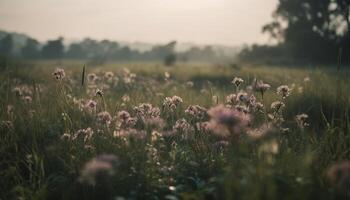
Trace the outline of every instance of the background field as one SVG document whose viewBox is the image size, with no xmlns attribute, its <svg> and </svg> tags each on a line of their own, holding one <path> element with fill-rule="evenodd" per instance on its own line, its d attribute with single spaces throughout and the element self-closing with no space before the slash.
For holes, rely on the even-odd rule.
<svg viewBox="0 0 350 200">
<path fill-rule="evenodd" d="M 42 61 L 17 64 L 3 70 L 0 75 L 0 109 L 1 129 L 0 152 L 1 162 L 0 199 L 111 199 L 116 197 L 130 199 L 325 199 L 346 199 L 349 191 L 342 185 L 334 185 L 327 172 L 330 166 L 340 161 L 348 159 L 350 155 L 349 120 L 350 109 L 349 71 L 337 66 L 329 67 L 311 67 L 301 68 L 246 65 L 178 64 L 170 68 L 156 63 L 108 63 L 102 66 L 86 66 L 84 85 L 81 85 L 83 61 L 44 62 Z M 272 88 L 266 92 L 263 99 L 255 92 L 256 98 L 266 106 L 265 112 L 272 112 L 270 105 L 273 101 L 281 100 L 275 89 L 281 85 L 288 85 L 292 90 L 290 96 L 283 100 L 286 106 L 282 113 L 284 117 L 283 128 L 289 128 L 289 132 L 273 131 L 258 140 L 252 140 L 244 134 L 239 142 L 231 138 L 223 139 L 217 135 L 196 128 L 196 121 L 184 113 L 185 109 L 190 105 L 199 105 L 208 109 L 219 104 L 225 104 L 226 96 L 237 92 L 236 88 L 231 82 L 234 77 L 241 77 L 245 82 L 239 87 L 244 90 L 256 78 L 270 84 Z M 134 108 L 141 103 L 149 103 L 162 109 L 160 115 L 166 124 L 162 129 L 153 128 L 140 122 L 135 125 L 136 133 L 116 136 L 115 119 L 119 111 L 125 110 L 136 116 Z M 89 176 L 95 183 L 84 180 L 84 170 L 91 159 L 102 154 L 111 154 L 118 157 L 117 164 L 101 174 L 88 171 Z M 87 76 L 91 73 L 97 74 L 102 80 L 98 87 L 103 87 L 103 98 L 89 93 L 89 84 Z M 180 96 L 184 102 L 173 113 L 169 113 L 163 106 L 164 97 Z M 77 131 L 89 127 L 95 132 L 90 138 L 67 140 L 62 137 L 65 132 L 72 137 Z M 96 112 L 90 114 L 81 109 L 75 100 L 82 100 L 86 102 L 89 98 L 97 102 Z M 109 112 L 113 118 L 111 126 L 100 125 L 97 114 L 103 111 Z M 184 130 L 178 131 L 173 127 L 180 118 L 186 119 L 193 130 L 188 132 Z M 265 115 L 257 113 L 251 113 L 254 122 L 249 129 L 259 128 L 264 123 Z M 298 127 L 295 121 L 295 116 L 302 113 L 307 113 L 309 126 L 302 128 Z M 66 74 L 64 80 L 56 81 L 52 74 L 58 66 L 63 66 Z M 107 81 L 103 77 L 106 72 L 114 72 L 113 77 L 119 77 L 118 85 Z M 19 95 L 13 90 L 17 87 L 22 87 L 22 91 L 33 99 L 29 102 L 22 99 L 26 94 Z M 131 72 L 136 74 L 131 83 L 126 83 L 124 78 L 129 77 Z M 8 105 L 13 106 L 14 112 L 8 111 Z M 131 100 L 123 100 L 126 94 Z M 170 77 L 166 77 L 165 72 L 170 73 Z M 206 116 L 202 121 L 210 120 Z M 130 69 L 129 76 L 125 69 Z"/>
</svg>

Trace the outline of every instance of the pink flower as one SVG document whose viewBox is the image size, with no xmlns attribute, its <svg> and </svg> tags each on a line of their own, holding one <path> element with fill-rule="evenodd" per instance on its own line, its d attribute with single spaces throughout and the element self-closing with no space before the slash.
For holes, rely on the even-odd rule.
<svg viewBox="0 0 350 200">
<path fill-rule="evenodd" d="M 57 80 L 61 80 L 65 77 L 65 73 L 64 69 L 60 68 L 56 68 L 53 74 L 53 75 Z"/>
<path fill-rule="evenodd" d="M 209 116 L 211 117 L 210 124 L 211 130 L 216 134 L 220 136 L 226 137 L 231 135 L 235 136 L 239 136 L 239 135 L 243 130 L 247 128 L 250 122 L 250 117 L 249 115 L 239 111 L 235 109 L 228 108 L 222 105 L 218 105 L 218 106 L 211 108 L 208 112 Z"/>
</svg>

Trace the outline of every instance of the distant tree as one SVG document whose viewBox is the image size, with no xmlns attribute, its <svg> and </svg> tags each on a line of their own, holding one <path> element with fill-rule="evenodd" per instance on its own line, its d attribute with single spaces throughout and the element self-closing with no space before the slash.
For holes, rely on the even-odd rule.
<svg viewBox="0 0 350 200">
<path fill-rule="evenodd" d="M 69 58 L 78 59 L 82 59 L 86 57 L 86 53 L 83 48 L 81 44 L 82 43 L 74 43 L 70 44 L 66 53 L 66 56 Z"/>
<path fill-rule="evenodd" d="M 13 39 L 11 34 L 7 34 L 5 37 L 0 40 L 0 54 L 4 55 L 5 56 L 11 56 L 13 52 L 14 44 Z"/>
<path fill-rule="evenodd" d="M 30 59 L 38 59 L 40 56 L 40 51 L 39 47 L 40 43 L 36 40 L 34 39 L 28 38 L 25 45 L 21 50 L 21 54 L 23 58 Z"/>
<path fill-rule="evenodd" d="M 350 2 L 349 0 L 279 0 L 277 7 L 273 15 L 273 21 L 263 27 L 263 32 L 267 32 L 281 45 L 285 45 L 289 52 L 294 58 L 306 61 L 312 61 L 327 62 L 335 60 L 340 47 L 346 48 L 347 52 L 350 52 L 349 33 L 350 35 L 350 20 L 349 16 Z"/>
<path fill-rule="evenodd" d="M 177 58 L 175 53 L 167 55 L 164 59 L 164 65 L 167 66 L 173 66 L 175 63 Z"/>
<path fill-rule="evenodd" d="M 64 51 L 63 38 L 61 37 L 56 40 L 52 40 L 47 42 L 42 49 L 42 54 L 44 58 L 51 59 L 59 59 L 63 58 L 64 54 Z"/>
</svg>

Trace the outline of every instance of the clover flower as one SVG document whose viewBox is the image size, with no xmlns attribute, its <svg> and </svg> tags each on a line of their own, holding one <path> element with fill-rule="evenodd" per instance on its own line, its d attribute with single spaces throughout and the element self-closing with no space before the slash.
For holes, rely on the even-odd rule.
<svg viewBox="0 0 350 200">
<path fill-rule="evenodd" d="M 127 128 L 135 126 L 137 122 L 137 118 L 133 118 L 129 113 L 130 112 L 124 111 L 120 111 L 119 113 L 118 111 L 117 118 L 117 128 Z"/>
<path fill-rule="evenodd" d="M 247 93 L 245 92 L 239 92 L 237 95 L 237 101 L 244 102 L 242 103 L 247 103 L 249 101 L 249 97 Z"/>
<path fill-rule="evenodd" d="M 114 77 L 114 73 L 109 71 L 110 72 L 106 72 L 104 75 L 105 78 L 108 79 L 112 79 Z"/>
<path fill-rule="evenodd" d="M 183 101 L 181 97 L 175 96 L 171 97 L 166 97 L 163 102 L 163 106 L 170 110 L 170 111 L 174 111 Z"/>
<path fill-rule="evenodd" d="M 191 88 L 192 86 L 193 88 L 194 84 L 192 81 L 187 81 L 185 84 L 186 86 Z"/>
<path fill-rule="evenodd" d="M 224 137 L 233 136 L 238 137 L 241 132 L 248 127 L 248 126 L 250 122 L 250 116 L 246 114 L 235 109 L 228 108 L 222 105 L 218 105 L 218 106 L 212 108 L 208 110 L 208 113 L 211 118 L 210 123 L 211 130 L 216 134 Z"/>
<path fill-rule="evenodd" d="M 230 105 L 235 105 L 237 102 L 237 95 L 235 94 L 231 94 L 227 96 L 226 99 L 226 103 Z"/>
<path fill-rule="evenodd" d="M 281 85 L 283 86 L 279 86 L 277 89 L 277 94 L 281 95 L 283 99 L 284 99 L 290 95 L 291 91 L 291 89 L 286 85 Z"/>
<path fill-rule="evenodd" d="M 276 102 L 272 102 L 271 107 L 271 108 L 277 112 L 285 107 L 285 104 L 283 102 L 279 101 L 274 101 Z"/>
<path fill-rule="evenodd" d="M 244 81 L 242 78 L 236 77 L 230 82 L 236 85 L 236 87 L 239 87 Z"/>
<path fill-rule="evenodd" d="M 56 68 L 54 72 L 53 71 L 53 75 L 56 79 L 57 80 L 61 80 L 65 77 L 65 73 L 64 69 L 60 68 Z"/>
<path fill-rule="evenodd" d="M 29 104 L 30 103 L 32 102 L 32 97 L 30 96 L 24 96 L 23 98 L 24 102 Z"/>
<path fill-rule="evenodd" d="M 126 94 L 122 96 L 122 101 L 125 102 L 129 102 L 130 100 L 130 96 Z"/>
<path fill-rule="evenodd" d="M 73 138 L 72 136 L 73 140 L 76 140 L 82 138 L 84 142 L 86 142 L 91 139 L 94 133 L 94 131 L 92 130 L 93 129 L 89 127 L 85 129 L 80 129 L 74 133 Z"/>
<path fill-rule="evenodd" d="M 119 160 L 117 156 L 113 155 L 105 154 L 97 156 L 88 162 L 87 162 L 81 172 L 80 181 L 91 185 L 95 185 L 100 181 L 104 181 L 102 180 L 111 177 L 115 172 L 114 170 L 117 165 Z"/>
<path fill-rule="evenodd" d="M 111 115 L 106 111 L 104 111 L 97 114 L 97 120 L 99 123 L 109 125 L 111 123 L 112 119 Z"/>
<path fill-rule="evenodd" d="M 297 123 L 297 125 L 301 128 L 303 128 L 309 126 L 308 122 L 307 124 L 308 115 L 304 113 L 298 115 L 296 115 L 295 119 Z"/>
<path fill-rule="evenodd" d="M 262 98 L 264 97 L 264 93 L 272 87 L 269 84 L 265 83 L 261 80 L 257 81 L 256 79 L 253 86 L 253 89 L 261 94 Z"/>
<path fill-rule="evenodd" d="M 97 103 L 97 102 L 93 100 L 89 100 L 85 105 L 85 107 L 91 110 L 92 110 L 96 109 Z"/>
<path fill-rule="evenodd" d="M 194 129 L 186 120 L 182 118 L 182 119 L 177 120 L 174 126 L 173 127 L 174 130 L 181 133 L 188 133 L 194 131 Z"/>
<path fill-rule="evenodd" d="M 203 119 L 201 118 L 205 117 L 206 113 L 206 109 L 205 108 L 198 105 L 191 105 L 185 110 L 185 114 L 189 115 L 190 116 L 195 119 Z"/>
</svg>

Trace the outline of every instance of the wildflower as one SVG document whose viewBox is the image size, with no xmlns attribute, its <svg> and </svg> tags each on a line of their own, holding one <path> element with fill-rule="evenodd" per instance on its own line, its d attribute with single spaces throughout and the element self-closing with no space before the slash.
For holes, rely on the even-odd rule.
<svg viewBox="0 0 350 200">
<path fill-rule="evenodd" d="M 210 131 L 210 122 L 197 122 L 196 125 L 196 129 L 201 132 L 205 132 L 205 133 Z"/>
<path fill-rule="evenodd" d="M 163 102 L 163 106 L 164 106 L 170 110 L 170 111 L 174 111 L 183 101 L 181 97 L 175 96 L 171 97 L 166 97 Z"/>
<path fill-rule="evenodd" d="M 186 84 L 187 87 L 193 87 L 194 85 L 195 84 L 191 81 L 187 81 Z"/>
<path fill-rule="evenodd" d="M 119 113 L 118 111 L 117 118 L 117 127 L 120 128 L 126 128 L 131 127 L 136 125 L 137 121 L 137 119 L 136 118 L 132 118 L 130 114 L 128 113 L 130 112 L 124 111 L 120 111 Z"/>
<path fill-rule="evenodd" d="M 277 112 L 285 107 L 285 104 L 282 102 L 280 101 L 276 101 L 271 104 L 271 108 Z"/>
<path fill-rule="evenodd" d="M 249 108 L 247 106 L 241 105 L 237 105 L 234 107 L 237 111 L 242 112 L 247 114 L 248 112 L 249 114 Z"/>
<path fill-rule="evenodd" d="M 118 163 L 118 159 L 119 158 L 114 155 L 110 155 L 104 154 L 105 155 L 100 155 L 95 158 L 94 158 L 87 163 L 85 165 L 81 172 L 80 181 L 88 184 L 95 185 L 98 181 L 102 181 L 107 178 L 112 176 L 115 172 L 114 169 Z"/>
<path fill-rule="evenodd" d="M 104 111 L 97 114 L 97 121 L 100 123 L 108 125 L 111 123 L 112 119 L 111 115 L 106 111 Z"/>
<path fill-rule="evenodd" d="M 85 107 L 91 110 L 92 110 L 96 109 L 97 103 L 93 100 L 89 100 L 85 105 Z"/>
<path fill-rule="evenodd" d="M 175 95 L 175 96 L 172 97 L 172 100 L 175 105 L 178 105 L 182 103 L 183 101 L 181 97 Z"/>
<path fill-rule="evenodd" d="M 60 68 L 56 68 L 53 74 L 53 75 L 57 80 L 61 80 L 65 77 L 65 73 L 64 69 Z"/>
<path fill-rule="evenodd" d="M 249 97 L 247 93 L 245 92 L 239 92 L 237 95 L 237 101 L 243 102 L 246 103 L 249 101 Z"/>
<path fill-rule="evenodd" d="M 347 192 L 347 195 L 350 196 L 350 161 L 344 161 L 333 165 L 329 168 L 327 172 L 327 176 L 330 182 L 342 191 Z"/>
<path fill-rule="evenodd" d="M 85 129 L 80 129 L 77 131 L 76 132 L 73 137 L 74 140 L 81 139 L 79 138 L 83 139 L 84 142 L 86 142 L 91 139 L 92 135 L 93 137 L 94 131 L 89 127 Z"/>
<path fill-rule="evenodd" d="M 253 88 L 256 91 L 261 93 L 262 99 L 264 95 L 264 94 L 267 90 L 271 88 L 271 86 L 269 84 L 263 83 L 264 82 L 260 80 L 260 81 L 255 80 L 255 82 Z"/>
<path fill-rule="evenodd" d="M 95 93 L 96 96 L 103 97 L 104 94 L 102 90 L 101 89 L 97 89 Z"/>
<path fill-rule="evenodd" d="M 232 80 L 232 83 L 236 85 L 236 87 L 239 87 L 244 81 L 242 78 L 236 77 Z"/>
<path fill-rule="evenodd" d="M 127 127 L 131 127 L 135 126 L 137 122 L 137 118 L 133 117 L 129 117 L 126 121 L 125 124 Z"/>
<path fill-rule="evenodd" d="M 97 76 L 95 73 L 91 73 L 87 75 L 89 83 L 90 82 L 95 82 L 98 77 Z"/>
<path fill-rule="evenodd" d="M 253 109 L 256 111 L 261 111 L 262 112 L 264 108 L 264 105 L 260 102 L 255 102 L 254 106 L 253 104 Z"/>
<path fill-rule="evenodd" d="M 130 70 L 126 68 L 123 68 L 123 70 L 124 76 L 128 76 L 130 74 Z"/>
<path fill-rule="evenodd" d="M 310 77 L 307 76 L 304 78 L 304 82 L 309 82 L 310 81 Z"/>
<path fill-rule="evenodd" d="M 198 105 L 190 105 L 185 111 L 185 113 L 195 119 L 201 119 L 205 116 L 206 112 L 206 109 Z"/>
<path fill-rule="evenodd" d="M 165 72 L 164 74 L 165 78 L 165 80 L 168 80 L 170 77 L 170 73 L 169 72 Z"/>
<path fill-rule="evenodd" d="M 284 99 L 290 95 L 291 89 L 286 85 L 281 85 L 283 86 L 279 86 L 277 89 L 277 94 L 281 95 L 283 99 Z"/>
<path fill-rule="evenodd" d="M 178 132 L 184 133 L 188 133 L 194 131 L 193 127 L 184 119 L 179 119 L 179 121 L 178 119 L 173 127 L 173 129 L 177 131 Z"/>
<path fill-rule="evenodd" d="M 114 77 L 114 73 L 112 72 L 106 72 L 104 75 L 106 79 L 112 79 Z"/>
<path fill-rule="evenodd" d="M 125 102 L 129 102 L 130 100 L 130 96 L 126 94 L 122 96 L 122 101 Z"/>
<path fill-rule="evenodd" d="M 159 117 L 160 113 L 160 109 L 157 107 L 153 107 L 151 104 L 147 103 L 142 103 L 138 106 L 134 107 L 134 111 L 136 112 L 137 116 L 143 120 L 147 119 L 148 118 L 152 118 Z"/>
<path fill-rule="evenodd" d="M 119 113 L 118 111 L 117 118 L 124 121 L 126 121 L 129 117 L 130 119 L 130 114 L 126 111 L 120 111 Z"/>
<path fill-rule="evenodd" d="M 295 119 L 297 123 L 297 125 L 301 128 L 303 128 L 308 126 L 310 125 L 306 122 L 308 118 L 308 115 L 304 113 L 301 114 L 297 115 L 296 115 Z"/>
<path fill-rule="evenodd" d="M 256 102 L 256 97 L 254 95 L 250 95 L 248 99 L 248 100 L 247 104 L 251 106 L 253 106 Z"/>
<path fill-rule="evenodd" d="M 249 125 L 250 119 L 249 115 L 246 114 L 242 112 L 240 112 L 235 109 L 226 108 L 226 107 L 222 105 L 218 105 L 218 106 L 211 108 L 208 112 L 209 116 L 211 117 L 210 126 L 213 131 L 218 135 L 226 137 L 232 135 L 237 136 Z"/>
<path fill-rule="evenodd" d="M 32 102 L 32 97 L 28 96 L 24 96 L 26 97 L 23 97 L 24 102 L 29 104 L 30 103 Z"/>
<path fill-rule="evenodd" d="M 237 95 L 235 94 L 231 94 L 227 96 L 226 99 L 226 103 L 231 105 L 235 105 L 237 102 Z"/>
</svg>

